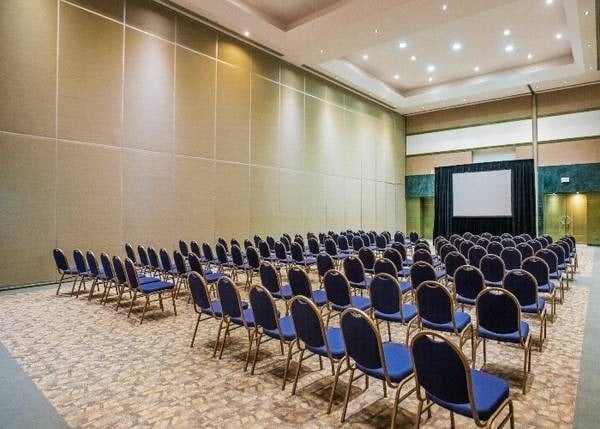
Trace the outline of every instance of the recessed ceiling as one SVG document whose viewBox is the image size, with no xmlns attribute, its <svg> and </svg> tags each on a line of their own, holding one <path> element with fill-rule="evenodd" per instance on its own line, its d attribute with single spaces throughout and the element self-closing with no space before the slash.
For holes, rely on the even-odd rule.
<svg viewBox="0 0 600 429">
<path fill-rule="evenodd" d="M 240 34 L 249 31 L 252 40 L 284 54 L 286 60 L 300 66 L 305 65 L 396 108 L 399 112 L 407 114 L 526 93 L 529 85 L 539 91 L 600 80 L 597 62 L 596 22 L 598 18 L 594 0 L 298 0 L 175 0 L 178 4 Z"/>
</svg>

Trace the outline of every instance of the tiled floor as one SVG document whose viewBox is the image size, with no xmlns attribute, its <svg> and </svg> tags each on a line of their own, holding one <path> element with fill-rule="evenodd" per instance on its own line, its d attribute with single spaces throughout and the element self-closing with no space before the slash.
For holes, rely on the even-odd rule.
<svg viewBox="0 0 600 429">
<path fill-rule="evenodd" d="M 0 294 L 0 341 L 70 427 L 299 427 L 338 427 L 345 380 L 339 385 L 333 413 L 328 416 L 325 411 L 332 377 L 327 370 L 319 371 L 317 359 L 308 360 L 301 377 L 298 394 L 292 398 L 289 387 L 281 391 L 284 359 L 276 342 L 268 342 L 262 350 L 254 377 L 242 372 L 247 339 L 241 329 L 234 333 L 221 361 L 211 357 L 217 325 L 214 321 L 201 322 L 195 348 L 188 347 L 196 315 L 183 298 L 178 300 L 178 316 L 174 318 L 167 303 L 165 313 L 153 312 L 140 327 L 135 319 L 127 319 L 124 311 L 114 312 L 112 304 L 103 307 L 96 301 L 55 296 L 53 290 L 44 289 L 14 294 Z M 589 289 L 587 282 L 595 257 L 582 251 L 582 273 L 566 296 L 566 303 L 558 308 L 557 322 L 548 325 L 548 339 L 542 353 L 533 351 L 532 376 L 525 397 L 520 390 L 521 350 L 490 343 L 488 350 L 489 371 L 507 377 L 511 384 L 511 396 L 515 401 L 516 427 L 569 428 L 573 423 Z M 359 427 L 385 427 L 390 422 L 392 398 L 383 399 L 381 385 L 373 382 L 367 392 L 361 393 L 365 381 L 361 380 L 356 385 L 349 407 L 347 425 Z M 413 427 L 417 401 L 411 397 L 400 405 L 397 427 Z M 424 427 L 444 428 L 449 426 L 449 413 L 434 407 L 433 415 Z M 473 427 L 472 421 L 457 416 L 458 427 Z M 397 329 L 392 333 L 395 339 L 402 340 L 404 330 Z M 540 326 L 535 319 L 532 324 L 536 333 Z M 481 350 L 477 356 L 481 364 Z"/>
</svg>

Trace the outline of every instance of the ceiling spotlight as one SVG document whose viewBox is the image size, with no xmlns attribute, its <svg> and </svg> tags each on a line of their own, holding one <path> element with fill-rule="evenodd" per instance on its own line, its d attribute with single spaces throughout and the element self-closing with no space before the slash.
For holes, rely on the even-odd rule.
<svg viewBox="0 0 600 429">
<path fill-rule="evenodd" d="M 545 1 L 546 5 L 551 5 L 553 2 L 553 0 L 547 0 Z"/>
<path fill-rule="evenodd" d="M 590 42 L 588 43 L 587 44 L 586 46 L 589 48 L 592 48 L 592 43 Z"/>
<path fill-rule="evenodd" d="M 556 39 L 558 40 L 562 39 L 563 36 L 562 33 L 557 33 L 555 36 Z"/>
<path fill-rule="evenodd" d="M 590 13 L 589 9 L 588 11 L 587 9 L 584 13 L 585 16 L 588 16 Z"/>
<path fill-rule="evenodd" d="M 460 50 L 462 47 L 462 45 L 461 44 L 457 42 L 452 45 L 452 49 L 456 51 Z"/>
<path fill-rule="evenodd" d="M 509 36 L 511 32 L 510 31 L 509 29 L 505 29 L 503 33 L 505 37 L 506 36 Z"/>
<path fill-rule="evenodd" d="M 463 102 L 466 102 L 468 100 L 465 98 L 463 98 Z"/>
<path fill-rule="evenodd" d="M 475 72 L 478 72 L 480 70 L 479 66 L 475 66 L 474 69 Z"/>
<path fill-rule="evenodd" d="M 320 53 L 323 54 L 324 53 L 324 49 L 320 49 Z"/>
<path fill-rule="evenodd" d="M 249 37 L 250 36 L 250 32 L 249 31 L 245 31 L 244 34 L 245 37 Z"/>
<path fill-rule="evenodd" d="M 412 60 L 410 61 L 416 61 L 417 57 L 416 59 L 416 56 L 412 55 L 410 59 Z"/>
<path fill-rule="evenodd" d="M 435 71 L 435 67 L 433 65 L 429 65 L 428 67 L 427 65 L 427 72 L 431 72 Z"/>
<path fill-rule="evenodd" d="M 443 4 L 442 6 L 442 10 L 445 11 L 447 10 L 447 4 Z"/>
<path fill-rule="evenodd" d="M 527 59 L 532 59 L 532 55 L 530 52 L 527 56 Z"/>
<path fill-rule="evenodd" d="M 363 58 L 364 60 L 368 60 L 369 57 L 368 54 L 363 54 Z"/>
<path fill-rule="evenodd" d="M 505 47 L 505 51 L 508 52 L 513 52 L 514 50 L 514 46 L 512 45 L 508 45 Z"/>
<path fill-rule="evenodd" d="M 570 81 L 566 80 L 562 82 L 565 84 L 568 84 L 569 82 Z"/>
<path fill-rule="evenodd" d="M 394 79 L 397 80 L 399 79 L 399 75 L 397 73 L 395 76 L 394 74 Z"/>
<path fill-rule="evenodd" d="M 374 29 L 373 32 L 375 34 L 379 34 L 379 29 Z"/>
<path fill-rule="evenodd" d="M 589 66 L 589 70 L 593 70 L 593 66 Z"/>
<path fill-rule="evenodd" d="M 429 77 L 428 80 L 430 82 L 432 82 L 433 81 L 433 77 Z"/>
<path fill-rule="evenodd" d="M 407 47 L 407 42 L 403 41 L 400 41 L 398 47 L 399 45 L 399 48 L 403 49 Z"/>
</svg>

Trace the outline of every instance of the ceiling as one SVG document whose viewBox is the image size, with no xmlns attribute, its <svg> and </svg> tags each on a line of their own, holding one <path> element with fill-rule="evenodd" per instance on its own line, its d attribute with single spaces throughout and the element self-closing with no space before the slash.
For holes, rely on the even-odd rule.
<svg viewBox="0 0 600 429">
<path fill-rule="evenodd" d="M 282 53 L 285 60 L 300 66 L 307 66 L 391 106 L 400 113 L 407 114 L 528 93 L 528 85 L 540 91 L 600 80 L 598 68 L 596 29 L 598 14 L 592 0 L 258 0 L 174 0 L 180 5 L 256 42 Z"/>
</svg>

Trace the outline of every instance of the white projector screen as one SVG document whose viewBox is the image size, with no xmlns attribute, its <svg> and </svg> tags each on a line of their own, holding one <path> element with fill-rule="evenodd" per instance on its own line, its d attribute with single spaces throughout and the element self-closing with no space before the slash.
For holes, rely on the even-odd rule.
<svg viewBox="0 0 600 429">
<path fill-rule="evenodd" d="M 455 173 L 452 175 L 453 187 L 453 217 L 512 217 L 511 190 L 511 170 L 493 170 L 491 171 L 460 173 Z"/>
</svg>

